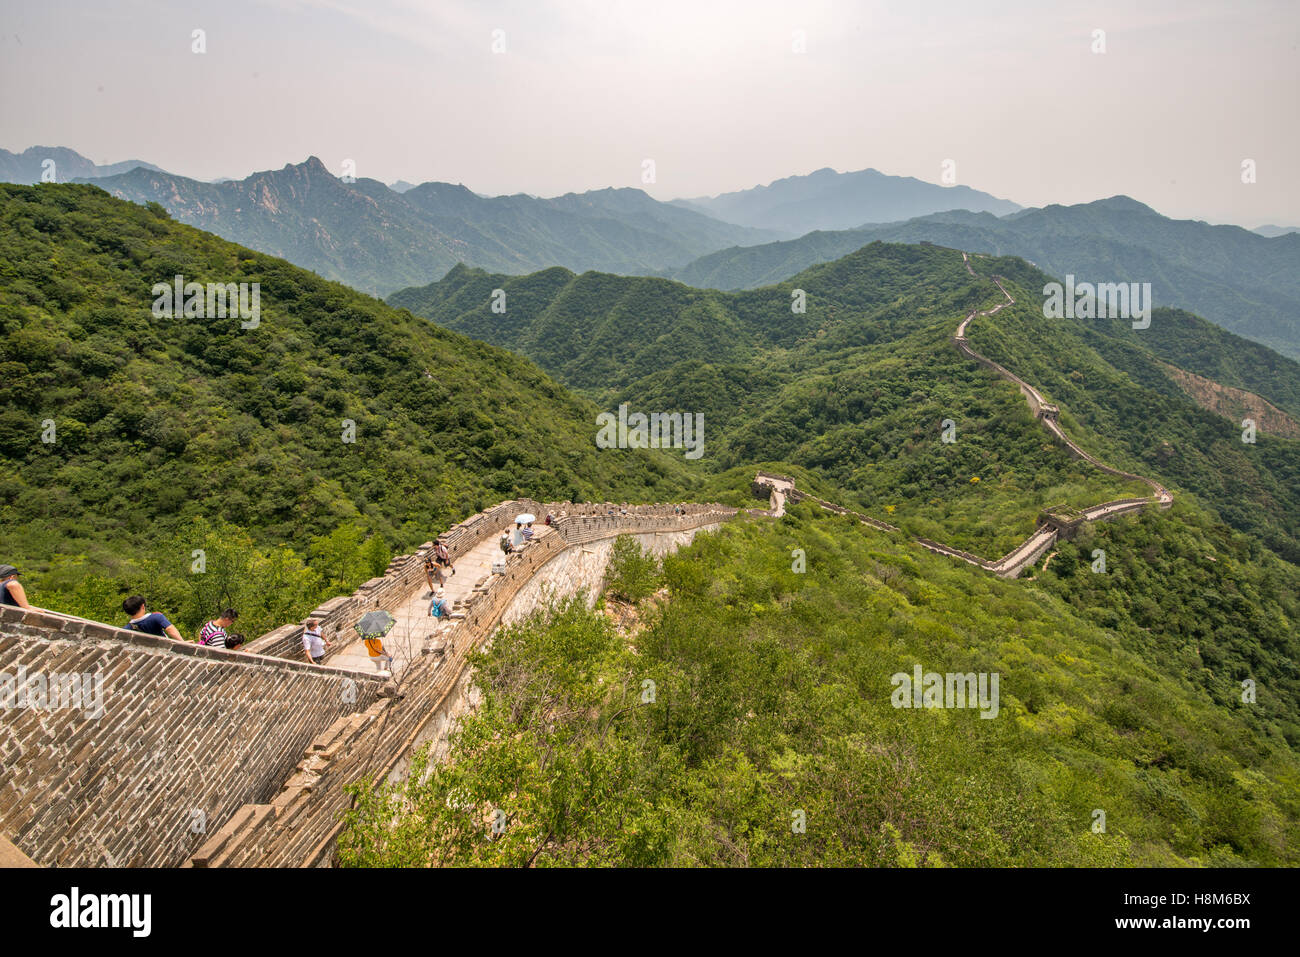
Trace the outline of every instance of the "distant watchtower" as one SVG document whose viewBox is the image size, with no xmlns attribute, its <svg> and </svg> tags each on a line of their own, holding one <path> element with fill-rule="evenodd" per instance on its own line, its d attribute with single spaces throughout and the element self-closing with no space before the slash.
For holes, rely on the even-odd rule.
<svg viewBox="0 0 1300 957">
<path fill-rule="evenodd" d="M 1086 518 L 1081 510 L 1072 506 L 1062 504 L 1050 506 L 1042 510 L 1039 517 L 1041 522 L 1056 529 L 1060 538 L 1066 540 L 1073 539 Z"/>
</svg>

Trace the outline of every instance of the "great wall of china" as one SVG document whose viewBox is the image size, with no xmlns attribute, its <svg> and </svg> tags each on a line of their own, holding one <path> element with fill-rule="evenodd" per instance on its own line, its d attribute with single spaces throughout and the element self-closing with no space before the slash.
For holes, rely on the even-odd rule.
<svg viewBox="0 0 1300 957">
<path fill-rule="evenodd" d="M 615 538 L 628 533 L 660 555 L 733 518 L 743 510 L 718 504 L 646 505 L 548 503 L 520 500 L 501 503 L 456 525 L 442 535 L 459 573 L 447 585 L 456 611 L 440 624 L 423 613 L 426 590 L 423 562 L 433 543 L 393 560 L 384 574 L 312 612 L 336 647 L 321 665 L 300 660 L 302 624 L 284 625 L 235 652 L 154 637 L 48 611 L 0 607 L 0 673 L 102 674 L 104 710 L 97 718 L 78 707 L 6 711 L 0 726 L 0 850 L 46 866 L 329 866 L 348 800 L 346 786 L 366 778 L 400 780 L 414 751 L 426 742 L 440 756 L 457 716 L 475 702 L 468 656 L 498 628 L 555 599 L 585 590 L 595 597 Z M 1078 447 L 1060 428 L 1055 411 L 1032 386 L 969 348 L 965 332 L 975 315 L 991 315 L 1013 301 L 994 277 L 1007 302 L 964 318 L 952 340 L 959 350 L 1020 387 L 1035 415 L 1071 452 L 1109 473 L 1151 485 L 1153 497 L 1103 503 L 1065 518 L 1048 513 L 1032 536 L 997 562 L 920 538 L 918 545 L 1013 579 L 1078 523 L 1125 515 L 1154 503 L 1168 509 L 1173 496 L 1156 482 L 1108 467 Z M 394 658 L 391 672 L 379 672 L 359 653 L 350 631 L 363 613 L 396 608 L 398 624 L 384 642 Z M 780 517 L 787 501 L 809 500 L 887 533 L 899 528 L 798 491 L 790 478 L 759 472 L 753 490 L 769 497 L 770 509 L 750 513 Z M 523 551 L 503 557 L 496 540 L 520 511 L 556 516 Z"/>
</svg>

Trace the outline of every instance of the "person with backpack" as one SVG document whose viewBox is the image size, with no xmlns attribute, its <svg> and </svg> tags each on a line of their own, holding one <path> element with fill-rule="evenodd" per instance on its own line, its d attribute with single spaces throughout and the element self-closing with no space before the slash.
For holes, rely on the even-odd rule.
<svg viewBox="0 0 1300 957">
<path fill-rule="evenodd" d="M 514 551 L 510 538 L 510 534 L 509 531 L 504 531 L 499 541 L 500 549 L 507 555 Z"/>
<path fill-rule="evenodd" d="M 144 596 L 136 595 L 125 599 L 122 604 L 123 611 L 129 615 L 130 619 L 126 625 L 127 629 L 159 637 L 166 636 L 178 641 L 183 640 L 177 628 L 160 612 L 149 613 Z"/>
<path fill-rule="evenodd" d="M 27 609 L 32 608 L 26 596 L 24 588 L 17 580 L 20 574 L 15 566 L 6 564 L 0 566 L 0 604 Z"/>
<path fill-rule="evenodd" d="M 439 586 L 444 585 L 446 580 L 446 571 L 449 570 L 454 577 L 455 571 L 454 564 L 452 563 L 447 546 L 443 539 L 440 538 L 436 540 L 434 552 L 436 566 L 439 570 Z"/>
<path fill-rule="evenodd" d="M 230 627 L 238 617 L 237 611 L 232 608 L 225 608 L 218 617 L 205 623 L 199 632 L 199 643 L 207 647 L 228 648 L 227 640 L 228 636 L 226 629 Z"/>
<path fill-rule="evenodd" d="M 438 587 L 429 607 L 429 615 L 437 619 L 443 619 L 449 617 L 451 610 L 451 603 L 449 599 L 444 598 L 444 590 Z"/>
</svg>

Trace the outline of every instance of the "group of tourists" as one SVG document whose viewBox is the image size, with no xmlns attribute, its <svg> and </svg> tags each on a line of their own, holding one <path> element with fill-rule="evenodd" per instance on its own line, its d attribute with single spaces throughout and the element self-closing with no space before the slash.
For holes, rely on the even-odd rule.
<svg viewBox="0 0 1300 957">
<path fill-rule="evenodd" d="M 122 603 L 122 611 L 127 615 L 126 630 L 182 642 L 181 632 L 162 611 L 151 611 L 144 596 L 135 594 Z M 223 648 L 229 651 L 237 650 L 245 644 L 243 636 L 229 630 L 239 617 L 239 612 L 232 609 L 222 609 L 216 618 L 208 619 L 199 630 L 199 644 L 212 648 Z M 0 564 L 0 604 L 26 609 L 32 607 L 18 579 L 19 571 L 11 564 Z M 322 638 L 320 619 L 308 618 L 303 631 L 303 650 L 309 662 L 320 664 L 325 658 L 325 649 L 335 643 Z M 441 558 L 446 561 L 446 567 L 452 567 L 444 549 Z"/>
<path fill-rule="evenodd" d="M 168 637 L 178 641 L 183 639 L 177 627 L 161 612 L 151 612 L 144 597 L 140 595 L 135 595 L 123 600 L 122 609 L 129 617 L 125 629 L 160 637 Z M 238 617 L 238 612 L 232 608 L 225 608 L 215 617 L 205 622 L 199 630 L 197 642 L 202 646 L 235 650 L 245 644 L 245 636 L 228 631 Z"/>
<path fill-rule="evenodd" d="M 443 591 L 448 578 L 457 573 L 447 543 L 441 536 L 436 541 L 432 551 L 424 560 L 424 571 L 430 591 L 429 616 L 440 620 L 450 618 L 453 602 Z M 133 595 L 122 602 L 122 610 L 128 617 L 125 629 L 159 637 L 184 640 L 177 626 L 162 612 L 150 610 L 144 595 Z M 202 646 L 235 650 L 246 644 L 245 637 L 230 630 L 239 616 L 236 609 L 228 607 L 202 625 L 196 639 Z M 18 581 L 20 574 L 16 566 L 0 563 L 0 604 L 23 608 L 32 608 L 22 584 Z M 332 642 L 323 638 L 320 619 L 310 618 L 305 621 L 302 636 L 303 653 L 308 663 L 321 664 Z M 521 550 L 534 538 L 533 521 L 515 521 L 513 530 L 503 531 L 500 546 L 507 553 Z M 373 643 L 367 639 L 367 649 L 373 657 L 389 658 L 376 638 Z M 543 524 L 550 526 L 555 519 L 548 513 Z M 532 519 L 532 515 L 521 515 L 520 519 Z"/>
<path fill-rule="evenodd" d="M 503 553 L 508 554 L 522 550 L 535 536 L 533 516 L 529 515 L 524 515 L 515 521 L 513 530 L 509 529 L 503 531 L 499 541 L 499 545 Z M 553 526 L 555 520 L 552 514 L 547 513 L 544 518 L 544 526 Z"/>
<path fill-rule="evenodd" d="M 532 540 L 535 534 L 531 522 L 522 522 L 516 521 L 513 530 L 507 530 L 503 532 L 499 543 L 502 551 L 507 554 L 520 551 Z"/>
</svg>

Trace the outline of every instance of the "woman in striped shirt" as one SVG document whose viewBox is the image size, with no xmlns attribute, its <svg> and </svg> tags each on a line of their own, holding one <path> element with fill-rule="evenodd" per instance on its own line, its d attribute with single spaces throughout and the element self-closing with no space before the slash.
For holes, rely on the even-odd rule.
<svg viewBox="0 0 1300 957">
<path fill-rule="evenodd" d="M 199 643 L 206 646 L 224 648 L 228 646 L 226 629 L 231 626 L 238 616 L 237 610 L 228 607 L 215 619 L 204 624 L 199 634 Z"/>
</svg>

